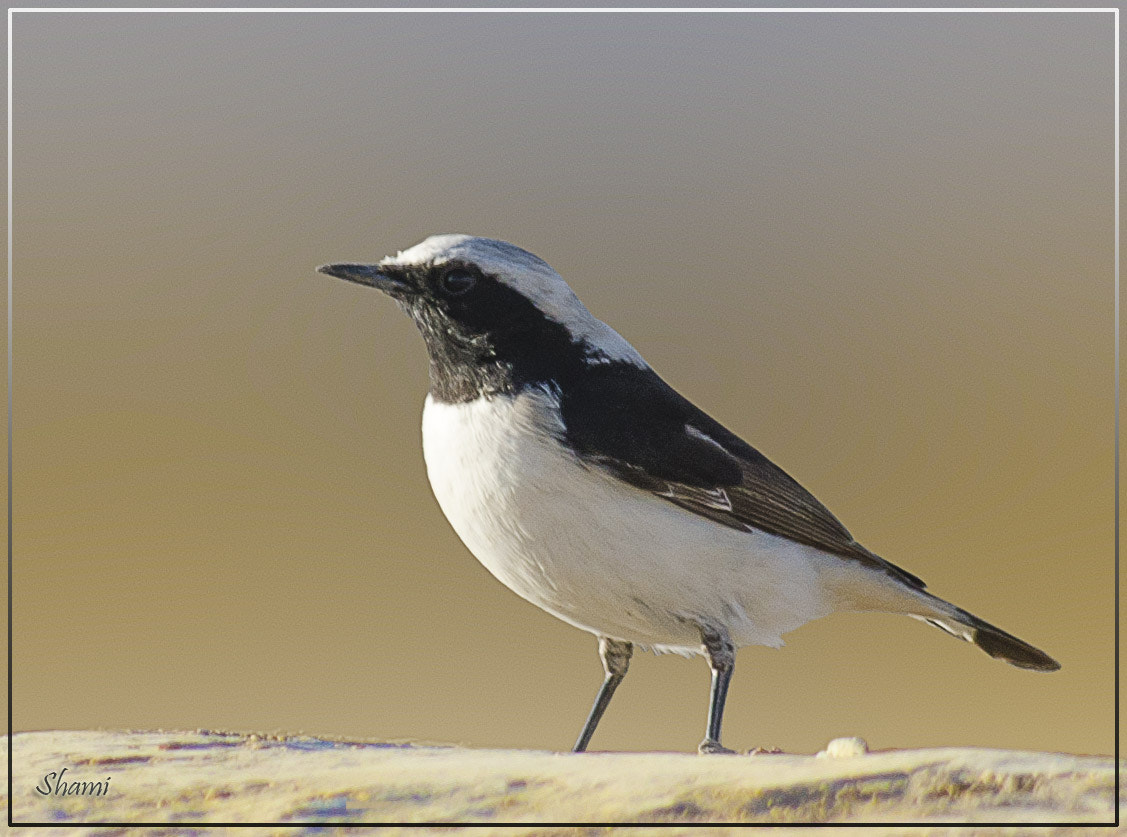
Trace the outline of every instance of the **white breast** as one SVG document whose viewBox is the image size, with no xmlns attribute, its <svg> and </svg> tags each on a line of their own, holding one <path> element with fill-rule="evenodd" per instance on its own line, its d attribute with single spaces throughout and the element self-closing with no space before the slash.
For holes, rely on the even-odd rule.
<svg viewBox="0 0 1127 837">
<path fill-rule="evenodd" d="M 742 532 L 710 522 L 581 463 L 562 443 L 557 399 L 545 390 L 530 390 L 516 396 L 496 396 L 456 405 L 427 400 L 423 418 L 424 453 L 430 482 L 445 515 L 468 548 L 495 577 L 524 598 L 581 629 L 659 649 L 696 654 L 700 639 L 694 624 L 703 619 L 726 627 L 736 644 L 782 645 L 781 634 L 833 610 L 830 596 L 824 593 L 826 569 L 843 563 L 810 548 L 761 532 Z"/>
</svg>

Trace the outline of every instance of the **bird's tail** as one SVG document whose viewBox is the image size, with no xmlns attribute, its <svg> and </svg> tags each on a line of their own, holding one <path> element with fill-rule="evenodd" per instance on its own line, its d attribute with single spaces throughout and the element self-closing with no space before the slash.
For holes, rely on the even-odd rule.
<svg viewBox="0 0 1127 837">
<path fill-rule="evenodd" d="M 926 597 L 935 609 L 928 613 L 909 614 L 956 637 L 975 644 L 989 655 L 1020 668 L 1042 671 L 1054 671 L 1062 668 L 1058 662 L 1037 648 L 959 608 L 939 598 L 920 591 L 921 596 Z"/>
</svg>

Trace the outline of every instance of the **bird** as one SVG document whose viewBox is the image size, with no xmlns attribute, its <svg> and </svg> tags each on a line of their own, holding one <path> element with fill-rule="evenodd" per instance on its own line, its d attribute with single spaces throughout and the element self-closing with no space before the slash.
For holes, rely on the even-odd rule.
<svg viewBox="0 0 1127 837">
<path fill-rule="evenodd" d="M 712 673 L 702 754 L 733 753 L 721 743 L 722 718 L 738 648 L 749 645 L 780 647 L 785 633 L 838 611 L 892 612 L 914 617 L 1019 668 L 1052 672 L 1061 666 L 1044 652 L 929 592 L 921 579 L 863 547 L 824 505 L 766 456 L 684 397 L 658 375 L 623 336 L 589 312 L 563 278 L 541 258 L 504 240 L 442 233 L 374 263 L 332 263 L 316 268 L 322 274 L 377 289 L 390 296 L 418 327 L 429 357 L 429 385 L 422 416 L 423 456 L 430 484 L 443 513 L 466 547 L 500 582 L 533 605 L 596 637 L 605 675 L 572 751 L 584 752 L 629 666 L 634 648 L 705 657 Z"/>
</svg>

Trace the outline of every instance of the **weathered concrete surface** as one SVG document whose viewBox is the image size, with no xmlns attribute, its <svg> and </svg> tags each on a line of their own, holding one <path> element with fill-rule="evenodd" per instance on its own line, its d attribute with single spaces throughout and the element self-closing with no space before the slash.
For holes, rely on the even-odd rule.
<svg viewBox="0 0 1127 837">
<path fill-rule="evenodd" d="M 711 756 L 665 753 L 567 754 L 416 746 L 212 732 L 49 731 L 17 734 L 14 738 L 14 821 L 59 824 L 58 833 L 74 834 L 77 823 L 162 823 L 188 825 L 229 822 L 255 822 L 288 825 L 366 822 L 527 823 L 529 827 L 504 833 L 579 834 L 579 829 L 544 827 L 549 823 L 739 823 L 754 822 L 925 823 L 946 834 L 958 823 L 1007 823 L 1109 823 L 1113 817 L 1115 782 L 1112 758 L 978 749 L 939 749 L 852 754 L 844 747 L 839 758 L 786 755 Z M 108 793 L 99 796 L 41 795 L 45 775 L 66 767 L 65 782 L 108 782 Z M 664 828 L 663 836 L 690 831 Z M 1109 834 L 1110 829 L 1090 827 L 1091 833 Z"/>
</svg>

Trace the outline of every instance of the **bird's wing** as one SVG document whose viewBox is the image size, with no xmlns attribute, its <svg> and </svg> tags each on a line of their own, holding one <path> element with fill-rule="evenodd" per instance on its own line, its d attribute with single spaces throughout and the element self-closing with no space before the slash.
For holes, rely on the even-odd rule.
<svg viewBox="0 0 1127 837">
<path fill-rule="evenodd" d="M 923 581 L 862 547 L 828 509 L 774 463 L 676 392 L 653 371 L 628 364 L 607 364 L 589 368 L 582 381 L 561 394 L 561 412 L 568 441 L 583 461 L 693 513 L 738 530 L 763 530 L 869 566 L 922 590 Z"/>
</svg>

